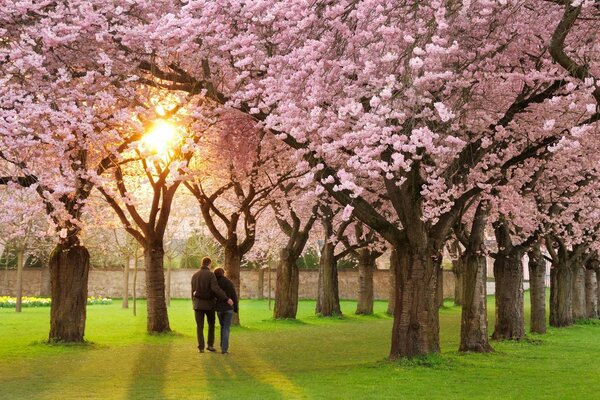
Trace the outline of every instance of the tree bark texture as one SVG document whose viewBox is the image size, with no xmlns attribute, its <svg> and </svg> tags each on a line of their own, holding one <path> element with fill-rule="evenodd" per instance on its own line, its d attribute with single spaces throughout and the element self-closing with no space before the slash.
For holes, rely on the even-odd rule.
<svg viewBox="0 0 600 400">
<path fill-rule="evenodd" d="M 559 256 L 558 263 L 551 268 L 551 282 L 550 305 L 550 325 L 554 327 L 561 327 L 568 326 L 573 324 L 572 300 L 572 273 L 571 268 L 566 257 Z"/>
<path fill-rule="evenodd" d="M 598 318 L 598 287 L 596 273 L 595 269 L 586 269 L 585 281 L 586 303 L 586 318 Z"/>
<path fill-rule="evenodd" d="M 426 354 L 439 352 L 439 322 L 437 292 L 438 276 L 438 271 L 441 261 L 440 252 L 435 250 L 426 244 L 419 246 L 411 246 L 407 243 L 396 247 L 397 260 L 396 279 L 396 304 L 395 308 L 390 359 L 396 359 L 402 357 L 413 357 Z"/>
<path fill-rule="evenodd" d="M 573 276 L 572 283 L 572 289 L 573 293 L 572 298 L 573 305 L 572 307 L 574 320 L 582 319 L 586 318 L 586 308 L 585 275 L 585 267 L 581 263 L 576 261 L 572 265 Z"/>
<path fill-rule="evenodd" d="M 16 286 L 17 284 L 16 293 L 16 297 L 15 312 L 21 312 L 22 310 L 23 275 L 24 261 L 24 250 L 20 248 L 17 251 L 17 279 Z"/>
<path fill-rule="evenodd" d="M 122 308 L 126 309 L 128 308 L 129 292 L 129 271 L 130 257 L 126 257 L 125 262 L 124 270 L 123 283 L 122 307 Z"/>
<path fill-rule="evenodd" d="M 600 318 L 600 268 L 597 268 L 596 271 L 597 292 L 597 302 L 599 310 L 598 311 L 598 315 Z"/>
<path fill-rule="evenodd" d="M 522 261 L 525 249 L 521 246 L 514 246 L 511 237 L 511 233 L 503 217 L 498 222 L 494 223 L 494 231 L 498 249 L 494 263 L 495 291 L 495 327 L 492 338 L 496 340 L 519 340 L 525 336 L 524 312 L 523 267 Z"/>
<path fill-rule="evenodd" d="M 170 328 L 168 315 L 165 294 L 164 254 L 162 242 L 150 242 L 144 250 L 144 259 L 146 275 L 147 307 L 147 331 L 150 333 L 158 333 L 169 332 Z"/>
<path fill-rule="evenodd" d="M 264 269 L 259 267 L 257 271 L 257 299 L 264 299 L 264 279 L 265 271 Z"/>
<path fill-rule="evenodd" d="M 240 274 L 242 255 L 237 245 L 228 245 L 224 247 L 224 268 L 226 275 L 233 284 L 234 288 L 239 299 L 241 299 L 240 294 L 240 287 L 241 283 L 240 278 Z M 240 323 L 239 313 L 234 313 L 233 317 L 232 324 L 237 326 L 241 324 Z"/>
<path fill-rule="evenodd" d="M 89 254 L 86 248 L 82 246 L 65 244 L 58 244 L 51 254 L 49 263 L 51 278 L 51 298 L 49 342 L 83 342 L 85 330 L 88 276 L 89 272 Z"/>
<path fill-rule="evenodd" d="M 388 305 L 387 310 L 387 314 L 394 315 L 396 302 L 397 298 L 396 281 L 396 275 L 398 259 L 396 251 L 392 249 L 390 253 L 390 259 L 389 268 L 390 276 L 389 274 L 390 284 L 390 291 Z"/>
<path fill-rule="evenodd" d="M 487 325 L 487 303 L 486 292 L 487 274 L 486 259 L 484 253 L 484 234 L 487 218 L 487 209 L 486 204 L 480 204 L 476 210 L 468 244 L 460 261 L 463 267 L 463 291 L 462 295 L 461 332 L 459 351 L 466 352 L 489 352 L 493 350 L 489 343 Z"/>
<path fill-rule="evenodd" d="M 298 302 L 299 272 L 296 262 L 297 258 L 296 259 L 288 247 L 284 247 L 280 252 L 277 267 L 277 273 L 275 295 L 274 318 L 279 319 L 296 318 Z"/>
<path fill-rule="evenodd" d="M 546 334 L 546 315 L 545 292 L 545 275 L 546 265 L 545 260 L 538 244 L 533 246 L 528 253 L 529 262 L 528 265 L 529 271 L 530 293 L 531 312 L 530 321 L 530 331 L 533 333 Z"/>
<path fill-rule="evenodd" d="M 318 292 L 315 313 L 322 316 L 338 316 L 342 315 L 339 299 L 338 280 L 337 263 L 334 252 L 336 247 L 326 239 L 321 249 L 321 254 L 319 262 Z"/>
<path fill-rule="evenodd" d="M 373 274 L 376 267 L 375 263 L 376 259 L 375 254 L 367 248 L 357 250 L 358 256 L 358 272 L 359 288 L 356 314 L 360 314 L 369 315 L 373 314 L 374 295 Z"/>
<path fill-rule="evenodd" d="M 451 257 L 452 267 L 452 271 L 455 278 L 454 304 L 460 306 L 463 304 L 464 280 L 463 276 L 464 274 L 464 266 L 462 254 L 460 244 L 458 240 L 453 240 L 448 247 L 449 252 Z"/>
</svg>

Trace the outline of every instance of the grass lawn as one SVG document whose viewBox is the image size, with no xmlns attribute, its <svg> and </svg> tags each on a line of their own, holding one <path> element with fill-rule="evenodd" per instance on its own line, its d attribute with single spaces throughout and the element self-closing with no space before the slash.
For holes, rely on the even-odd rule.
<svg viewBox="0 0 600 400">
<path fill-rule="evenodd" d="M 0 399 L 277 399 L 300 398 L 347 399 L 455 399 L 478 398 L 501 399 L 592 399 L 600 397 L 600 320 L 563 329 L 552 329 L 544 336 L 530 335 L 529 341 L 493 343 L 496 352 L 489 354 L 460 354 L 456 351 L 459 339 L 460 308 L 444 307 L 440 313 L 442 354 L 419 361 L 385 361 L 389 348 L 392 319 L 385 315 L 386 302 L 377 302 L 375 316 L 361 317 L 353 315 L 355 302 L 342 302 L 342 310 L 348 314 L 342 319 L 317 318 L 313 315 L 314 301 L 300 302 L 297 321 L 272 321 L 266 301 L 245 300 L 241 305 L 242 327 L 233 328 L 229 355 L 196 352 L 195 325 L 189 300 L 173 300 L 169 312 L 173 335 L 149 336 L 145 334 L 145 304 L 140 303 L 138 316 L 134 317 L 116 299 L 112 305 L 88 306 L 87 345 L 63 346 L 42 344 L 48 333 L 49 308 L 26 308 L 20 315 L 9 309 L 0 309 Z M 493 298 L 490 299 L 490 334 L 493 327 Z"/>
</svg>

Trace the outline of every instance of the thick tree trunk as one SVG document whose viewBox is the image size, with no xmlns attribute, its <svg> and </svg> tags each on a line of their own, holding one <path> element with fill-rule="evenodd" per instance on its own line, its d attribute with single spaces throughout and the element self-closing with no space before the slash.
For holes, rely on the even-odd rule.
<svg viewBox="0 0 600 400">
<path fill-rule="evenodd" d="M 129 269 L 130 259 L 129 255 L 126 259 L 126 260 L 124 268 L 123 285 L 122 306 L 122 308 L 126 309 L 128 308 L 129 286 Z"/>
<path fill-rule="evenodd" d="M 523 252 L 514 248 L 508 252 L 499 252 L 494 263 L 496 314 L 495 328 L 492 338 L 496 340 L 517 340 L 522 339 L 525 335 L 524 316 L 523 283 L 523 271 L 522 260 Z M 497 246 L 501 246 L 500 242 Z"/>
<path fill-rule="evenodd" d="M 318 295 L 315 313 L 322 316 L 338 316 L 342 315 L 339 299 L 338 283 L 337 262 L 335 257 L 333 244 L 326 240 L 321 250 L 321 256 L 319 262 Z"/>
<path fill-rule="evenodd" d="M 390 283 L 390 291 L 388 305 L 387 310 L 387 314 L 394 315 L 397 295 L 396 286 L 396 275 L 398 259 L 397 255 L 395 250 L 391 250 L 390 255 L 389 271 L 390 273 L 389 277 Z"/>
<path fill-rule="evenodd" d="M 264 299 L 264 279 L 265 271 L 263 268 L 259 267 L 257 271 L 257 276 L 258 274 L 257 281 L 257 299 L 261 299 L 260 300 Z"/>
<path fill-rule="evenodd" d="M 133 311 L 133 316 L 137 316 L 137 281 L 138 263 L 139 261 L 138 250 L 136 247 L 134 258 L 135 256 L 134 263 L 134 268 L 132 280 L 132 291 Z"/>
<path fill-rule="evenodd" d="M 487 218 L 487 208 L 485 204 L 480 204 L 475 214 L 468 245 L 459 261 L 462 266 L 463 283 L 461 325 L 461 337 L 459 351 L 482 352 L 489 352 L 494 351 L 489 343 L 487 325 L 487 300 L 486 296 L 487 272 L 486 258 L 483 254 L 484 246 L 484 235 Z"/>
<path fill-rule="evenodd" d="M 454 304 L 460 306 L 464 304 L 464 278 L 465 268 L 462 259 L 452 260 L 453 269 L 452 269 L 455 279 Z"/>
<path fill-rule="evenodd" d="M 439 352 L 439 322 L 437 292 L 438 269 L 441 262 L 440 252 L 426 246 L 413 246 L 404 243 L 396 248 L 397 259 L 396 282 L 396 303 L 393 326 L 390 359 L 396 359 L 402 357 L 412 357 Z"/>
<path fill-rule="evenodd" d="M 593 269 L 586 269 L 585 281 L 586 303 L 586 318 L 598 318 L 598 292 L 597 294 L 598 286 L 596 276 L 596 271 Z"/>
<path fill-rule="evenodd" d="M 572 302 L 572 272 L 569 264 L 565 259 L 561 259 L 557 264 L 552 266 L 551 271 L 551 283 L 550 306 L 550 325 L 554 327 L 560 327 L 572 325 L 573 321 Z"/>
<path fill-rule="evenodd" d="M 489 352 L 493 350 L 489 343 L 487 325 L 487 302 L 486 293 L 487 273 L 486 260 L 485 256 L 467 250 L 464 256 L 462 308 L 461 321 L 461 338 L 459 351 L 484 352 Z"/>
<path fill-rule="evenodd" d="M 298 302 L 299 272 L 296 262 L 297 260 L 292 253 L 289 248 L 285 247 L 280 252 L 277 267 L 277 273 L 275 295 L 274 318 L 281 319 L 296 318 Z"/>
<path fill-rule="evenodd" d="M 51 278 L 51 298 L 49 342 L 83 342 L 85 330 L 88 276 L 89 272 L 89 253 L 85 247 L 76 245 L 71 246 L 64 244 L 59 244 L 52 252 L 49 263 Z"/>
<path fill-rule="evenodd" d="M 598 311 L 598 315 L 600 318 L 600 268 L 597 268 L 596 271 L 597 292 L 597 297 Z"/>
<path fill-rule="evenodd" d="M 358 272 L 359 288 L 356 314 L 362 314 L 369 315 L 373 314 L 374 295 L 373 280 L 373 273 L 376 267 L 375 263 L 376 258 L 372 251 L 368 249 L 358 249 Z"/>
<path fill-rule="evenodd" d="M 17 268 L 16 297 L 15 312 L 22 312 L 23 282 L 24 255 L 24 251 L 21 249 L 17 249 Z"/>
<path fill-rule="evenodd" d="M 531 312 L 530 323 L 530 331 L 534 333 L 546 334 L 546 316 L 545 293 L 545 284 L 544 280 L 546 267 L 544 258 L 541 252 L 539 245 L 535 244 L 528 253 L 529 263 L 528 262 L 529 271 L 530 293 Z"/>
<path fill-rule="evenodd" d="M 241 299 L 240 294 L 240 274 L 242 255 L 236 245 L 231 246 L 224 246 L 224 268 L 226 275 L 233 284 L 234 288 L 239 299 Z M 241 324 L 240 323 L 239 314 L 233 314 L 232 324 L 237 326 Z"/>
<path fill-rule="evenodd" d="M 146 277 L 147 305 L 147 331 L 150 333 L 158 333 L 169 332 L 170 330 L 165 294 L 164 254 L 162 242 L 156 242 L 148 244 L 144 251 L 144 258 Z"/>
<path fill-rule="evenodd" d="M 574 320 L 586 318 L 586 304 L 585 281 L 585 267 L 578 262 L 574 262 L 572 266 L 573 270 L 572 289 L 573 293 L 572 298 L 572 302 L 573 318 Z"/>
</svg>

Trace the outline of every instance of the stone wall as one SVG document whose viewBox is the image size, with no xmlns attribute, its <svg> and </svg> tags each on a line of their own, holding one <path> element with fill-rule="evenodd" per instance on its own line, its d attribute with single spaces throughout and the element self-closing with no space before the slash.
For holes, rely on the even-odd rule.
<svg viewBox="0 0 600 400">
<path fill-rule="evenodd" d="M 89 274 L 88 291 L 90 296 L 97 296 L 119 298 L 123 296 L 123 270 L 91 269 Z M 47 269 L 35 270 L 24 270 L 24 296 L 31 296 L 49 295 L 49 276 Z M 170 280 L 171 296 L 175 298 L 184 298 L 190 296 L 190 280 L 195 270 L 175 269 L 170 272 Z M 341 299 L 356 299 L 358 291 L 358 272 L 354 270 L 340 270 L 339 275 L 339 290 Z M 317 295 L 317 288 L 318 270 L 302 270 L 300 276 L 299 297 L 305 299 L 314 299 Z M 256 298 L 259 292 L 259 270 L 241 270 L 241 297 L 246 298 Z M 389 270 L 375 270 L 374 277 L 375 299 L 387 300 L 390 291 Z M 0 275 L 0 295 L 15 296 L 16 276 L 16 270 L 1 270 Z M 454 295 L 454 277 L 451 271 L 444 271 L 444 297 L 448 298 Z M 137 276 L 136 291 L 138 297 L 145 297 L 145 275 L 144 270 L 140 269 Z M 263 270 L 263 296 L 267 297 L 269 285 L 268 271 Z M 274 296 L 274 288 L 276 280 L 276 273 L 272 270 L 271 277 L 271 296 Z M 133 270 L 129 271 L 129 296 L 132 296 Z"/>
</svg>

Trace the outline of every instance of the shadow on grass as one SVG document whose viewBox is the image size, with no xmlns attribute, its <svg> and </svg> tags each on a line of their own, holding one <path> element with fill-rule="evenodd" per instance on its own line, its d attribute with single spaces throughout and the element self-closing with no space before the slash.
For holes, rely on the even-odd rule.
<svg viewBox="0 0 600 400">
<path fill-rule="evenodd" d="M 164 334 L 156 334 L 148 335 L 146 339 L 146 343 L 142 344 L 130 375 L 130 381 L 127 393 L 127 399 L 166 398 L 165 392 L 166 374 L 174 340 L 183 335 L 172 332 Z"/>
</svg>

